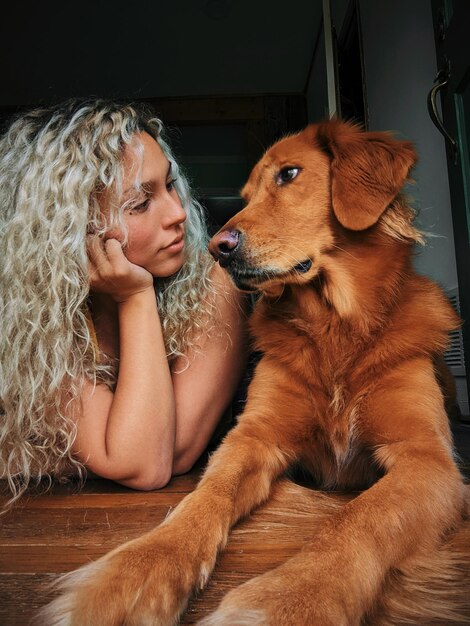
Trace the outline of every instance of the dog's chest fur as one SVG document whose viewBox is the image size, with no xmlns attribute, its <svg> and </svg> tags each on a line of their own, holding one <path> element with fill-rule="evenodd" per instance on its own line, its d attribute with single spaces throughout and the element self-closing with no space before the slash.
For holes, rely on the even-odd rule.
<svg viewBox="0 0 470 626">
<path fill-rule="evenodd" d="M 311 398 L 311 412 L 302 443 L 301 466 L 312 474 L 326 487 L 362 487 L 370 484 L 377 477 L 370 451 L 366 450 L 361 441 L 360 432 L 361 404 L 366 392 L 361 382 L 361 376 L 357 376 L 363 356 L 359 339 L 351 335 L 348 328 L 329 309 L 317 309 L 317 316 L 305 315 L 296 308 L 284 308 L 279 301 L 273 309 L 263 306 L 258 321 L 254 316 L 253 325 L 255 335 L 257 322 L 264 325 L 257 347 L 264 353 L 275 357 L 280 366 L 288 369 L 293 383 L 293 393 Z"/>
<path fill-rule="evenodd" d="M 290 382 L 288 392 L 309 401 L 309 414 L 302 422 L 303 429 L 297 441 L 302 465 L 319 478 L 323 485 L 352 488 L 369 485 L 377 475 L 372 452 L 363 442 L 362 425 L 368 396 L 379 382 L 402 361 L 441 353 L 445 349 L 449 330 L 458 326 L 458 319 L 439 288 L 427 279 L 412 274 L 401 288 L 405 298 L 396 294 L 395 305 L 384 311 L 381 302 L 377 302 L 374 316 L 361 301 L 357 303 L 357 319 L 344 319 L 315 289 L 287 288 L 279 299 L 262 298 L 256 307 L 250 323 L 256 348 L 276 362 Z"/>
</svg>

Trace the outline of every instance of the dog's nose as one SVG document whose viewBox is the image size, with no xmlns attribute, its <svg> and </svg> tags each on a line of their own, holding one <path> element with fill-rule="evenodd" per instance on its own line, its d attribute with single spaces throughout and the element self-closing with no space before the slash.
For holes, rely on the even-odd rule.
<svg viewBox="0 0 470 626">
<path fill-rule="evenodd" d="M 219 262 L 222 267 L 226 267 L 232 260 L 241 243 L 242 236 L 240 231 L 234 230 L 225 230 L 216 234 L 209 243 L 209 251 L 215 260 Z"/>
</svg>

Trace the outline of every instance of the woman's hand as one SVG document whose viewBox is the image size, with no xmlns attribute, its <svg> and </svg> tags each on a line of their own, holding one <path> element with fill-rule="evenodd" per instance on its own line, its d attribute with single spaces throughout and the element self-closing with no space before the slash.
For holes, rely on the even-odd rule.
<svg viewBox="0 0 470 626">
<path fill-rule="evenodd" d="M 153 277 L 146 269 L 130 262 L 126 257 L 122 249 L 121 243 L 116 239 L 109 239 L 105 241 L 95 235 L 91 235 L 88 239 L 87 249 L 89 260 L 89 278 L 91 290 L 109 295 L 118 303 L 124 302 L 130 297 L 149 288 L 153 288 Z"/>
</svg>

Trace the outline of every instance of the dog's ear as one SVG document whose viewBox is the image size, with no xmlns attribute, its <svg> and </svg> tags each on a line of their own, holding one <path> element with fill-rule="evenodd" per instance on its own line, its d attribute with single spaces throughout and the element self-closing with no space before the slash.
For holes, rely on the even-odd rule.
<svg viewBox="0 0 470 626">
<path fill-rule="evenodd" d="M 350 124 L 334 120 L 319 124 L 316 128 L 316 139 L 320 147 L 331 156 L 331 189 L 333 210 L 339 222 L 346 228 L 356 231 L 364 230 L 375 224 L 383 212 L 397 195 L 408 177 L 410 171 L 418 158 L 411 142 L 395 140 L 388 132 L 364 132 Z"/>
</svg>

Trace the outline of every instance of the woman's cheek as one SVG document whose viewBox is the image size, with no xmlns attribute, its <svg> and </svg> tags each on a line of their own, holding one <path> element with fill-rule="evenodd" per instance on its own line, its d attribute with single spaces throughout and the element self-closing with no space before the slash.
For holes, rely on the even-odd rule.
<svg viewBox="0 0 470 626">
<path fill-rule="evenodd" d="M 148 255 L 155 254 L 163 245 L 157 241 L 154 234 L 144 229 L 142 229 L 129 234 L 128 239 L 127 258 L 132 262 L 139 264 L 144 263 Z"/>
<path fill-rule="evenodd" d="M 122 230 L 116 228 L 110 230 L 105 233 L 104 238 L 105 241 L 109 239 L 115 239 L 119 241 L 121 243 L 123 243 L 125 238 L 123 233 Z"/>
</svg>

